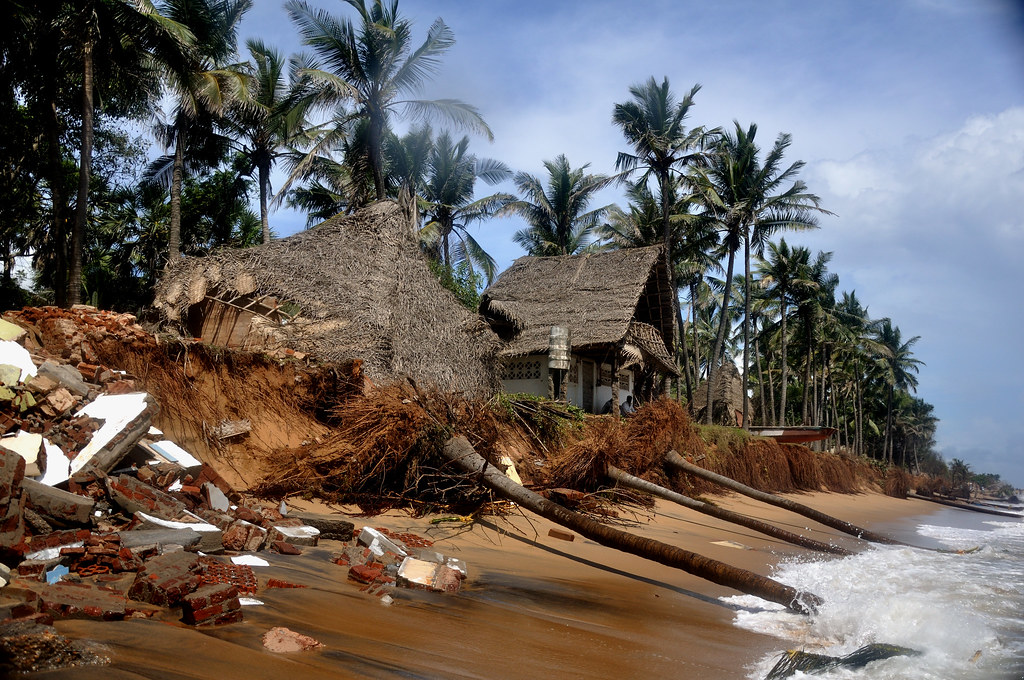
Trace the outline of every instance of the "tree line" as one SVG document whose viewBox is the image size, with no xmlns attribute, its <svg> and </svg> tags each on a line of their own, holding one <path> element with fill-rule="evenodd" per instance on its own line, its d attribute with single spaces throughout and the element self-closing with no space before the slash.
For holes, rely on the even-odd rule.
<svg viewBox="0 0 1024 680">
<path fill-rule="evenodd" d="M 6 305 L 24 299 L 13 279 L 15 255 L 32 254 L 35 289 L 60 306 L 85 302 L 115 309 L 139 309 L 149 303 L 153 284 L 169 259 L 226 246 L 248 246 L 272 239 L 269 214 L 282 203 L 305 213 L 310 225 L 386 197 L 396 199 L 414 215 L 423 248 L 438 276 L 470 306 L 498 267 L 470 230 L 492 216 L 519 215 L 527 224 L 512 239 L 530 255 L 553 255 L 660 244 L 675 286 L 679 395 L 691 403 L 699 390 L 710 390 L 709 376 L 728 361 L 743 366 L 743 422 L 768 425 L 808 424 L 837 427 L 840 445 L 859 455 L 939 473 L 946 465 L 934 450 L 934 407 L 914 395 L 920 362 L 912 353 L 918 337 L 905 337 L 891 319 L 872 318 L 854 291 L 839 291 L 838 276 L 827 268 L 832 255 L 788 243 L 781 233 L 817 228 L 819 216 L 829 213 L 798 176 L 804 163 L 784 161 L 791 137 L 782 133 L 762 150 L 756 125 L 688 126 L 701 86 L 677 96 L 667 78 L 636 83 L 611 110 L 611 124 L 621 130 L 625 144 L 610 174 L 595 173 L 560 154 L 544 162 L 545 177 L 511 170 L 504 162 L 472 154 L 467 133 L 493 137 L 478 109 L 460 100 L 419 98 L 455 37 L 440 18 L 419 42 L 395 0 L 349 0 L 339 15 L 291 0 L 284 7 L 308 51 L 287 57 L 261 39 L 238 44 L 239 26 L 253 0 L 79 0 L 42 3 L 8 0 L 0 38 L 0 251 Z M 627 205 L 593 206 L 596 193 L 614 184 L 626 185 Z M 478 191 L 510 181 L 514 193 Z M 286 178 L 275 192 L 270 182 L 275 169 Z M 151 159 L 154 141 L 163 155 Z"/>
</svg>

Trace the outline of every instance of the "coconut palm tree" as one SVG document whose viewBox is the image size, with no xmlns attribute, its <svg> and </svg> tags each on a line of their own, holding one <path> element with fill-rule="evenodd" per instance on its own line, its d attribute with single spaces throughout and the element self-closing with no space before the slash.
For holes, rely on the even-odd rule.
<svg viewBox="0 0 1024 680">
<path fill-rule="evenodd" d="M 311 63 L 304 73 L 321 91 L 320 103 L 330 106 L 352 103 L 349 118 L 365 119 L 368 124 L 368 154 L 377 200 L 385 198 L 386 189 L 383 148 L 391 117 L 401 112 L 418 119 L 441 118 L 458 127 L 483 134 L 490 140 L 494 136 L 475 107 L 454 99 L 429 100 L 404 98 L 419 90 L 438 71 L 441 56 L 454 44 L 454 35 L 440 18 L 432 24 L 423 43 L 413 48 L 411 22 L 399 15 L 397 0 L 374 0 L 369 7 L 365 0 L 345 0 L 357 13 L 358 23 L 338 18 L 301 0 L 291 0 L 284 5 L 307 46 L 311 47 L 320 63 Z"/>
<path fill-rule="evenodd" d="M 605 175 L 585 173 L 589 163 L 574 169 L 564 154 L 551 161 L 543 161 L 548 174 L 547 189 L 538 177 L 522 172 L 516 173 L 512 180 L 522 197 L 504 205 L 498 214 L 515 214 L 525 219 L 529 226 L 513 234 L 513 241 L 525 249 L 530 256 L 568 255 L 579 253 L 587 248 L 600 226 L 604 216 L 612 206 L 608 205 L 592 210 L 587 210 L 595 194 L 613 182 L 614 178 Z"/>
<path fill-rule="evenodd" d="M 720 135 L 715 149 L 709 154 L 705 165 L 694 170 L 693 182 L 709 215 L 717 221 L 722 235 L 722 246 L 728 259 L 726 281 L 732 281 L 736 251 L 743 247 L 745 281 L 750 281 L 750 245 L 760 252 L 771 235 L 783 229 L 810 229 L 818 227 L 814 212 L 830 214 L 819 206 L 819 197 L 808 192 L 805 183 L 794 178 L 804 165 L 800 160 L 783 169 L 782 159 L 791 142 L 790 134 L 780 134 L 762 162 L 756 140 L 757 125 L 753 123 L 745 130 L 734 120 L 734 130 Z M 746 423 L 748 407 L 747 388 L 749 326 L 746 320 L 750 309 L 745 309 L 743 326 L 744 348 L 743 392 L 744 396 L 743 417 Z M 726 314 L 722 319 L 715 348 L 708 364 L 714 367 L 720 359 L 728 318 Z M 708 400 L 710 404 L 712 383 L 709 373 Z M 707 410 L 705 422 L 710 423 L 711 409 Z M 728 310 L 729 287 L 723 309 Z"/>
<path fill-rule="evenodd" d="M 248 83 L 245 72 L 239 64 L 235 64 L 238 26 L 244 14 L 252 5 L 252 0 L 164 0 L 160 6 L 161 14 L 186 27 L 195 39 L 183 63 L 166 64 L 166 79 L 175 105 L 171 121 L 158 125 L 158 135 L 166 148 L 173 148 L 173 155 L 164 157 L 151 164 L 148 174 L 150 179 L 160 181 L 170 188 L 171 209 L 168 242 L 169 258 L 179 257 L 181 242 L 181 191 L 185 172 L 186 149 L 191 160 L 209 163 L 223 158 L 227 140 L 216 130 L 216 122 L 238 98 L 243 97 Z"/>
<path fill-rule="evenodd" d="M 241 151 L 251 168 L 257 171 L 260 196 L 260 213 L 262 240 L 264 244 L 271 240 L 268 203 L 271 191 L 270 174 L 276 161 L 286 154 L 309 128 L 307 116 L 312 100 L 305 81 L 295 73 L 302 62 L 293 61 L 290 76 L 287 62 L 280 52 L 257 39 L 249 39 L 246 44 L 250 55 L 249 83 L 242 98 L 233 103 L 225 119 L 230 134 L 241 143 Z"/>
<path fill-rule="evenodd" d="M 158 89 L 156 61 L 170 64 L 179 63 L 191 40 L 191 36 L 182 24 L 160 16 L 148 0 L 129 2 L 122 0 L 86 0 L 82 3 L 76 3 L 67 35 L 73 39 L 81 69 L 81 141 L 79 157 L 79 182 L 75 218 L 72 225 L 70 258 L 67 285 L 67 304 L 72 305 L 81 302 L 82 253 L 88 212 L 96 109 L 95 95 L 99 94 L 109 108 L 112 102 L 120 100 L 121 106 L 144 110 L 148 108 Z"/>
<path fill-rule="evenodd" d="M 620 152 L 616 160 L 616 169 L 628 175 L 639 169 L 644 169 L 644 174 L 640 181 L 645 183 L 651 178 L 656 184 L 661 203 L 660 215 L 662 239 L 665 246 L 667 267 L 671 271 L 673 239 L 670 219 L 675 188 L 674 175 L 699 158 L 709 133 L 701 126 L 688 131 L 684 124 L 700 86 L 696 85 L 678 102 L 671 91 L 667 76 L 659 86 L 653 76 L 645 82 L 630 87 L 631 101 L 614 105 L 612 120 L 621 129 L 626 140 L 634 149 L 634 153 Z"/>
<path fill-rule="evenodd" d="M 443 131 L 434 142 L 428 157 L 427 175 L 423 188 L 423 204 L 427 214 L 426 230 L 431 233 L 440 246 L 441 261 L 450 269 L 460 262 L 465 262 L 472 274 L 474 265 L 480 268 L 489 284 L 496 274 L 496 262 L 468 232 L 468 225 L 495 215 L 505 204 L 515 201 L 516 197 L 505 193 L 497 193 L 474 200 L 474 190 L 478 178 L 491 186 L 512 176 L 511 170 L 502 162 L 468 153 L 469 138 L 464 136 L 456 143 L 448 131 Z M 453 237 L 457 239 L 453 254 L 450 242 Z"/>
<path fill-rule="evenodd" d="M 795 306 L 804 295 L 814 294 L 817 290 L 817 283 L 807 277 L 810 272 L 810 252 L 807 248 L 797 247 L 791 249 L 783 237 L 778 243 L 768 243 L 768 258 L 759 257 L 757 271 L 760 278 L 759 283 L 766 296 L 776 301 L 779 309 L 780 371 L 780 383 L 782 387 L 779 400 L 779 408 L 776 423 L 785 427 L 786 419 L 788 372 L 788 331 L 787 326 L 790 307 Z"/>
<path fill-rule="evenodd" d="M 885 437 L 882 455 L 892 464 L 893 442 L 892 434 L 893 424 L 893 397 L 896 389 L 915 391 L 918 383 L 916 375 L 924 362 L 913 357 L 912 348 L 920 339 L 918 335 L 904 341 L 899 328 L 893 325 L 888 318 L 881 322 L 877 339 L 887 350 L 887 355 L 883 359 L 882 365 L 887 388 Z"/>
</svg>

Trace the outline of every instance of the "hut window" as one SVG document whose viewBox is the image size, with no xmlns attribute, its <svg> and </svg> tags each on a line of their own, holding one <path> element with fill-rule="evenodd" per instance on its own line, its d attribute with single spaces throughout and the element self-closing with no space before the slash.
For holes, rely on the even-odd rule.
<svg viewBox="0 0 1024 680">
<path fill-rule="evenodd" d="M 611 386 L 612 382 L 612 373 L 610 367 L 603 365 L 601 366 L 599 385 L 604 386 Z"/>
<path fill-rule="evenodd" d="M 629 390 L 630 377 L 629 373 L 625 372 L 621 372 L 618 377 L 619 379 L 619 385 L 620 389 L 625 390 Z"/>
<path fill-rule="evenodd" d="M 503 380 L 539 380 L 541 377 L 541 358 L 528 357 L 511 359 L 504 361 Z"/>
<path fill-rule="evenodd" d="M 571 383 L 579 383 L 579 363 L 576 361 L 572 361 L 570 365 L 568 380 Z"/>
</svg>

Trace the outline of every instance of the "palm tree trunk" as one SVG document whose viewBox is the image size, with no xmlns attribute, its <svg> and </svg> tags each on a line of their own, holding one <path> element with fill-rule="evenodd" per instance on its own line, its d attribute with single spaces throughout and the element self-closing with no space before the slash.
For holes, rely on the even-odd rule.
<svg viewBox="0 0 1024 680">
<path fill-rule="evenodd" d="M 890 537 L 869 531 L 796 502 L 779 496 L 754 489 L 741 483 L 692 464 L 687 461 L 675 451 L 669 451 L 665 457 L 665 462 L 669 465 L 765 503 L 786 509 L 843 532 L 871 542 L 895 545 L 908 545 Z"/>
<path fill-rule="evenodd" d="M 735 256 L 735 250 L 730 250 L 727 268 L 719 328 L 714 348 L 708 360 L 707 398 L 704 424 L 711 425 L 713 416 L 713 384 L 715 368 L 723 351 L 724 338 L 729 319 L 729 304 Z"/>
<path fill-rule="evenodd" d="M 783 297 L 780 301 L 781 307 L 781 363 L 780 390 L 780 401 L 777 424 L 781 426 L 786 426 L 786 414 L 788 383 L 788 358 L 787 335 L 787 307 L 785 299 Z"/>
<path fill-rule="evenodd" d="M 758 381 L 760 400 L 761 425 L 768 425 L 765 421 L 765 413 L 772 413 L 767 407 L 765 384 L 763 365 L 764 365 L 760 351 L 760 345 L 758 335 L 755 335 L 754 344 L 754 355 L 758 373 Z"/>
<path fill-rule="evenodd" d="M 676 307 L 677 320 L 679 331 L 679 336 L 681 343 L 681 352 L 683 356 L 683 365 L 682 370 L 684 378 L 686 398 L 688 403 L 692 402 L 693 395 L 689 364 L 690 364 L 690 354 L 687 347 L 687 342 L 685 330 L 685 326 L 682 314 L 681 306 L 677 302 Z M 675 286 L 676 293 L 678 296 L 678 287 Z"/>
<path fill-rule="evenodd" d="M 816 551 L 842 555 L 854 554 L 847 549 L 793 533 L 753 518 L 691 498 L 632 475 L 613 466 L 609 466 L 606 473 L 609 478 L 622 486 L 645 492 L 707 515 L 745 527 L 780 540 Z"/>
<path fill-rule="evenodd" d="M 260 205 L 262 243 L 266 244 L 270 242 L 271 238 L 268 213 L 268 198 L 270 183 L 270 165 L 269 161 L 259 163 Z"/>
<path fill-rule="evenodd" d="M 778 603 L 794 611 L 805 613 L 812 613 L 823 601 L 816 595 L 800 591 L 768 578 L 688 551 L 611 527 L 569 510 L 517 484 L 481 457 L 463 436 L 449 439 L 444 448 L 444 455 L 449 461 L 503 498 L 510 500 L 538 515 L 567 528 L 600 544 L 680 569 L 706 580 Z"/>
<path fill-rule="evenodd" d="M 810 392 L 813 388 L 811 381 L 811 367 L 813 354 L 812 337 L 812 333 L 809 319 L 805 324 L 805 349 L 806 353 L 805 360 L 803 382 L 803 395 L 801 411 L 801 425 L 808 425 L 808 412 Z"/>
<path fill-rule="evenodd" d="M 175 145 L 172 178 L 170 190 L 170 218 L 168 244 L 168 263 L 174 261 L 180 256 L 181 244 L 181 197 L 184 169 L 183 147 L 184 143 L 184 126 L 179 124 L 175 134 Z"/>
<path fill-rule="evenodd" d="M 66 197 L 64 192 L 65 176 L 60 144 L 62 121 L 55 94 L 47 107 L 47 121 L 48 173 L 47 181 L 50 191 L 57 278 L 54 282 L 55 300 L 58 306 L 67 307 L 68 275 L 67 262 L 68 254 L 66 213 L 67 213 Z M 56 87 L 51 82 L 50 87 Z"/>
<path fill-rule="evenodd" d="M 894 387 L 890 384 L 888 392 L 886 411 L 886 418 L 885 435 L 883 449 L 883 457 L 891 466 L 892 462 L 892 407 Z"/>
<path fill-rule="evenodd" d="M 750 275 L 749 230 L 744 232 L 744 287 L 743 350 L 742 393 L 742 425 L 744 429 L 749 429 L 750 425 L 748 417 L 749 405 L 748 387 L 749 381 L 749 328 L 750 306 Z M 752 230 L 756 225 L 751 225 Z"/>
<path fill-rule="evenodd" d="M 71 237 L 71 253 L 67 287 L 67 303 L 69 307 L 81 303 L 83 243 L 88 211 L 88 196 L 90 184 L 91 160 L 93 145 L 94 126 L 93 119 L 94 110 L 93 101 L 93 41 L 87 37 L 83 44 L 83 75 L 82 120 L 79 181 L 78 193 L 75 217 Z"/>
</svg>

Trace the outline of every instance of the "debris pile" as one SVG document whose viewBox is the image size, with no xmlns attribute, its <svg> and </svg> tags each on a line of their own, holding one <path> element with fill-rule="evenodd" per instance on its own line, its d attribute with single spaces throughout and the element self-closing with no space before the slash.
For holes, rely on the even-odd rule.
<svg viewBox="0 0 1024 680">
<path fill-rule="evenodd" d="M 0 669 L 33 670 L 103 662 L 104 658 L 59 636 L 51 626 L 55 619 L 176 618 L 191 626 L 223 625 L 241 621 L 246 600 L 264 589 L 305 587 L 279 579 L 259 579 L 251 564 L 269 564 L 251 553 L 266 551 L 294 556 L 326 539 L 344 542 L 335 562 L 349 567 L 347 575 L 381 597 L 396 584 L 442 592 L 456 592 L 466 574 L 465 564 L 431 551 L 428 539 L 364 528 L 355 541 L 353 523 L 332 516 L 292 514 L 285 504 L 243 497 L 210 467 L 151 426 L 159 407 L 151 395 L 136 390 L 133 376 L 94 363 L 97 348 L 112 336 L 132 342 L 155 343 L 130 317 L 81 307 L 70 310 L 23 310 L 0 322 L 0 539 Z"/>
</svg>

